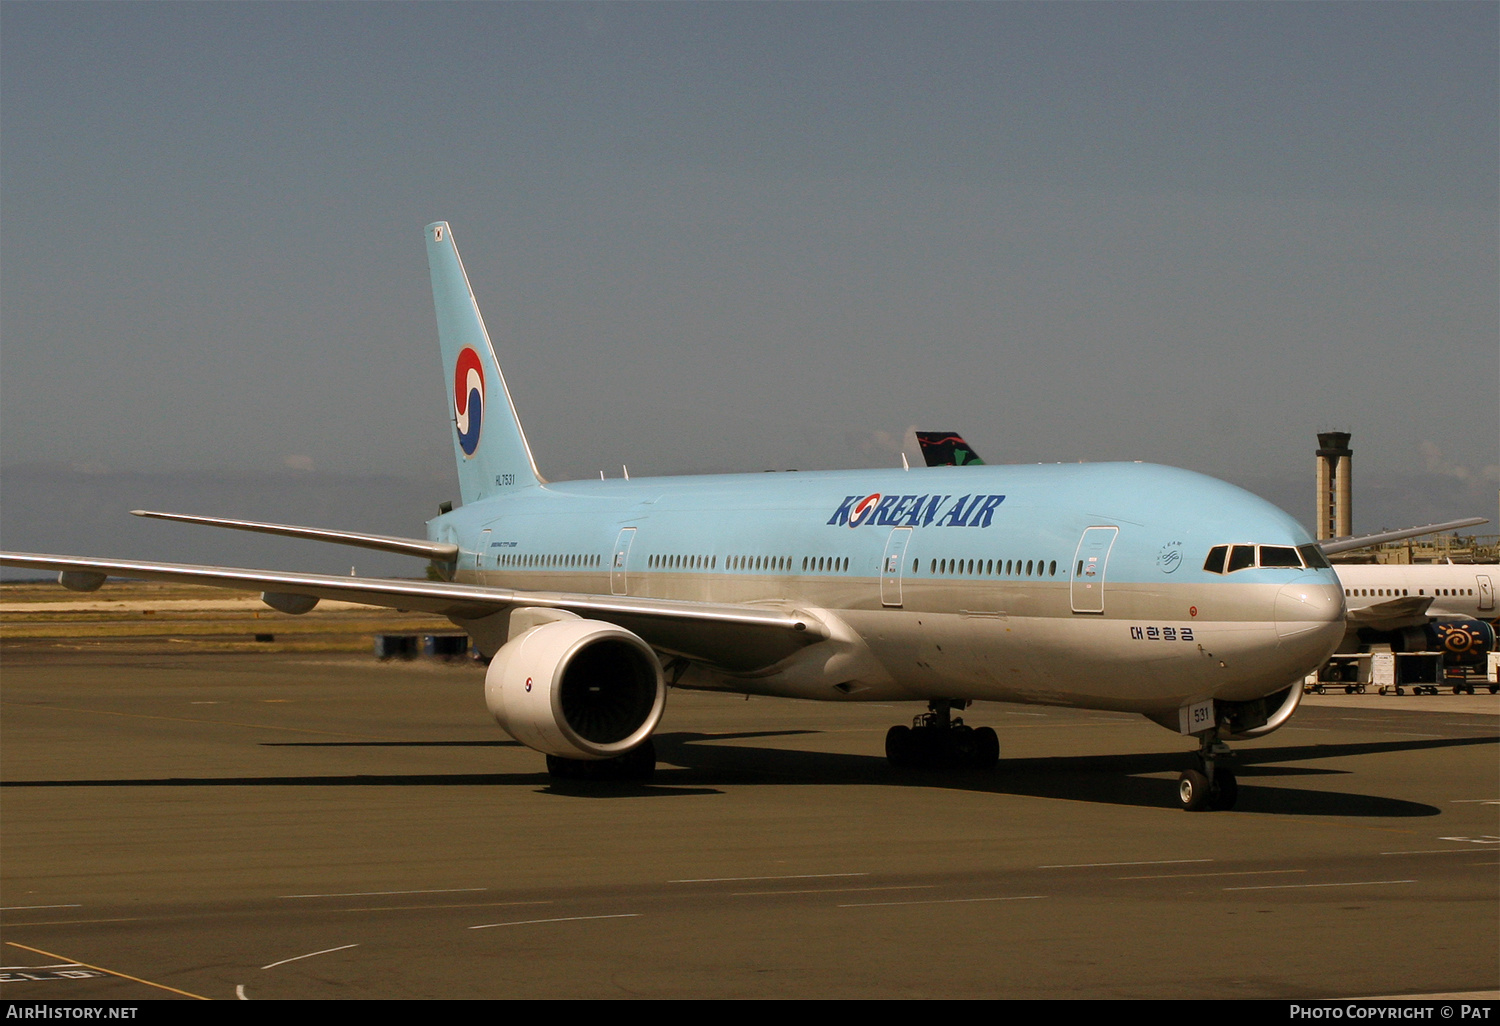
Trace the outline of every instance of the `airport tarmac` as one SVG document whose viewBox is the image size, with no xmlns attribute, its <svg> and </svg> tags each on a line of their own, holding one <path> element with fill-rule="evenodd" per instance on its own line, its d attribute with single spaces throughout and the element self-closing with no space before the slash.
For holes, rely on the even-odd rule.
<svg viewBox="0 0 1500 1026">
<path fill-rule="evenodd" d="M 892 770 L 881 757 L 885 728 L 921 710 L 916 706 L 816 703 L 673 691 L 658 738 L 659 774 L 650 786 L 553 784 L 539 755 L 508 740 L 486 716 L 479 667 L 379 662 L 358 654 L 178 652 L 15 645 L 4 650 L 0 715 L 0 995 L 8 999 L 693 997 L 1316 998 L 1500 992 L 1500 697 L 1311 696 L 1289 726 L 1261 741 L 1241 744 L 1237 810 L 1190 815 L 1176 809 L 1176 775 L 1194 744 L 1135 716 L 1028 706 L 975 705 L 967 719 L 999 730 L 1003 762 L 992 774 Z"/>
</svg>

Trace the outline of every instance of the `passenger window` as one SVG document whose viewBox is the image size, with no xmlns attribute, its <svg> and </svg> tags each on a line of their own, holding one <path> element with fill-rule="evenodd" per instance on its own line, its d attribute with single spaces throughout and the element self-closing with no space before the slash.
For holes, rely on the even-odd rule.
<svg viewBox="0 0 1500 1026">
<path fill-rule="evenodd" d="M 1230 552 L 1227 572 L 1231 573 L 1241 569 L 1250 568 L 1255 565 L 1255 547 L 1251 545 L 1234 545 Z"/>
</svg>

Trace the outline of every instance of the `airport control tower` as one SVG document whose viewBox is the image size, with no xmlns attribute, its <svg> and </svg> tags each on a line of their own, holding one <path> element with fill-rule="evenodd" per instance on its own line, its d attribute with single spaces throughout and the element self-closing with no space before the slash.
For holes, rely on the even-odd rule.
<svg viewBox="0 0 1500 1026">
<path fill-rule="evenodd" d="M 1318 540 L 1352 535 L 1351 451 L 1348 447 L 1349 432 L 1335 432 L 1318 433 L 1316 519 Z"/>
</svg>

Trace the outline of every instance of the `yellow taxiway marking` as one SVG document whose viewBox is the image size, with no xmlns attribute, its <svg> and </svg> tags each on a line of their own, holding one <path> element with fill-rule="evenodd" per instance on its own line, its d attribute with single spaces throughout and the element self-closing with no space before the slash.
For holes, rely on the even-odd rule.
<svg viewBox="0 0 1500 1026">
<path fill-rule="evenodd" d="M 9 945 L 49 957 L 71 962 L 78 965 L 114 976 L 199 1000 L 212 1000 L 206 997 L 102 967 L 70 959 L 66 956 L 45 951 L 14 942 L 4 942 Z"/>
</svg>

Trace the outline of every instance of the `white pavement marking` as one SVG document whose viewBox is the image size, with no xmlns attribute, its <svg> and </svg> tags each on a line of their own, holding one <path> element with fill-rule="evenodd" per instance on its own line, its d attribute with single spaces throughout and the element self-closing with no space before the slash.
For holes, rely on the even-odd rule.
<svg viewBox="0 0 1500 1026">
<path fill-rule="evenodd" d="M 772 890 L 745 892 L 731 892 L 731 896 L 769 896 L 803 894 L 825 894 L 838 893 L 888 891 L 922 889 L 933 889 L 938 885 L 894 885 L 888 886 L 813 888 Z"/>
<path fill-rule="evenodd" d="M 62 908 L 77 908 L 84 907 L 80 904 L 57 904 L 53 905 L 17 906 L 8 906 L 0 907 L 0 911 L 40 910 Z"/>
<path fill-rule="evenodd" d="M 1227 877 L 1253 875 L 1271 875 L 1305 873 L 1305 869 L 1288 869 L 1284 870 L 1252 871 L 1231 871 L 1208 873 L 1173 874 L 1160 874 L 1141 876 L 1131 876 L 1117 877 L 1118 880 L 1186 879 L 1191 878 L 1220 877 Z"/>
<path fill-rule="evenodd" d="M 467 927 L 472 930 L 521 925 L 528 925 L 563 922 L 639 917 L 641 914 L 622 914 L 587 916 L 568 917 L 486 924 Z"/>
<path fill-rule="evenodd" d="M 430 894 L 445 893 L 478 892 L 484 891 L 489 888 L 472 887 L 474 888 L 450 888 L 446 889 L 402 890 L 367 892 L 349 892 L 314 894 L 300 894 L 277 896 L 282 899 L 295 899 L 364 896 L 387 896 L 407 894 Z"/>
<path fill-rule="evenodd" d="M 1226 891 L 1238 891 L 1280 889 L 1298 889 L 1340 887 L 1385 885 L 1392 884 L 1406 884 L 1418 882 L 1413 879 L 1387 880 L 1325 883 L 1282 885 L 1268 885 L 1222 888 Z"/>
<path fill-rule="evenodd" d="M 1391 851 L 1377 853 L 1380 855 L 1403 855 L 1426 854 L 1448 854 L 1471 853 L 1472 849 L 1442 849 L 1420 850 Z"/>
<path fill-rule="evenodd" d="M 836 907 L 844 908 L 898 906 L 953 903 L 969 903 L 1011 901 L 1044 899 L 1049 896 L 1041 895 L 1024 895 L 1019 896 L 984 897 L 978 898 L 917 900 L 913 901 L 843 904 Z"/>
<path fill-rule="evenodd" d="M 242 984 L 236 986 L 236 996 L 238 1000 L 249 1000 L 245 992 L 245 986 Z"/>
<path fill-rule="evenodd" d="M 1178 859 L 1174 860 L 1160 860 L 1077 864 L 1045 865 L 1037 867 L 1041 869 L 1082 868 L 1100 868 L 1129 866 L 1210 863 L 1214 861 L 1213 859 Z"/>
<path fill-rule="evenodd" d="M 91 969 L 103 974 L 113 976 L 199 1000 L 211 1000 L 206 997 L 117 971 L 79 961 L 72 963 L 87 969 Z M 65 956 L 35 948 L 12 941 L 6 941 L 6 945 L 57 959 L 66 960 Z"/>
<path fill-rule="evenodd" d="M 355 943 L 308 953 L 279 961 L 261 967 L 262 970 L 273 968 L 281 965 L 327 953 L 350 949 L 359 945 Z"/>
<path fill-rule="evenodd" d="M 537 906 L 555 903 L 553 899 L 527 901 L 501 901 L 385 906 L 356 906 L 339 908 L 334 911 L 349 913 L 354 912 L 395 911 L 426 911 L 439 909 L 486 908 L 527 906 Z"/>
<path fill-rule="evenodd" d="M 753 876 L 718 878 L 681 879 L 666 881 L 673 884 L 716 882 L 746 882 L 780 880 L 859 877 L 870 875 L 865 872 L 804 874 L 772 876 Z"/>
<path fill-rule="evenodd" d="M 78 967 L 81 963 L 73 962 L 62 962 L 48 965 L 32 966 L 0 966 L 0 972 L 15 972 L 69 969 Z"/>
</svg>

